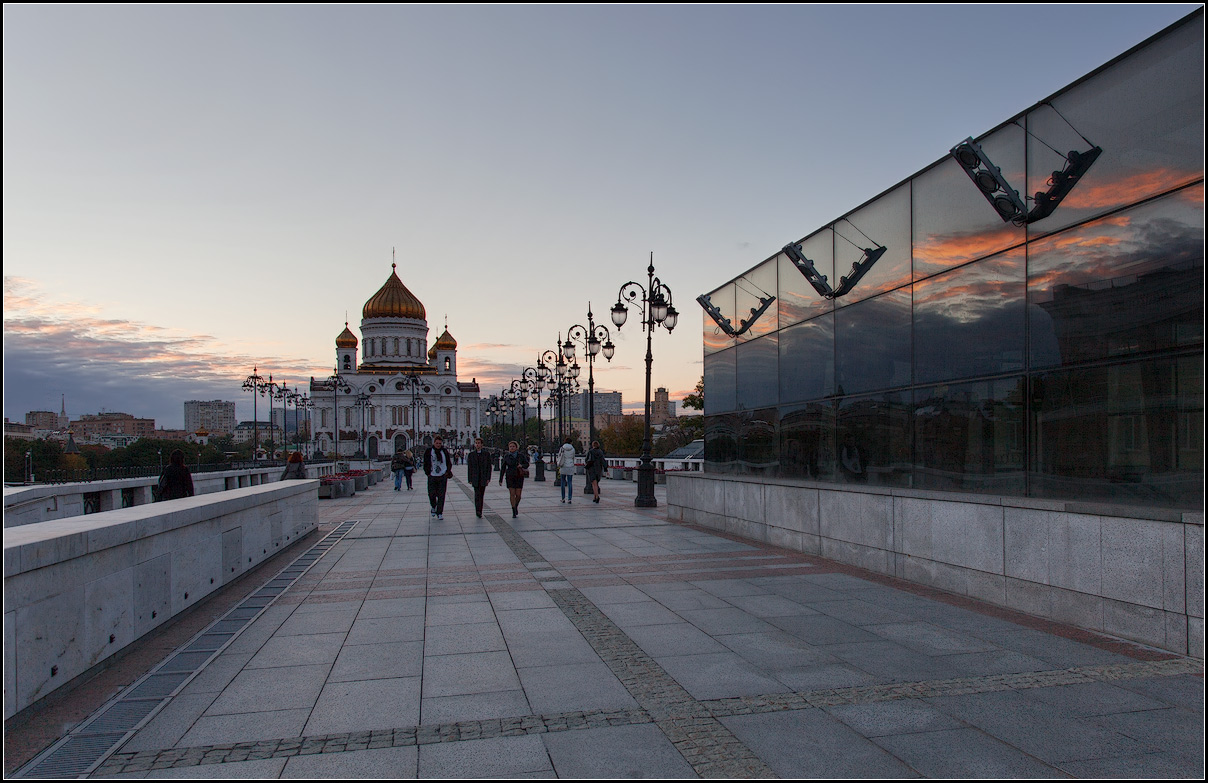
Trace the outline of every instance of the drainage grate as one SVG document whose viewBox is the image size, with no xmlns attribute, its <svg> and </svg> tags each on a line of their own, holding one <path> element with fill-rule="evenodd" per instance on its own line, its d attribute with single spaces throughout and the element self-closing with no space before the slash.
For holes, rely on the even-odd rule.
<svg viewBox="0 0 1208 783">
<path fill-rule="evenodd" d="M 86 775 L 116 749 L 173 693 L 199 671 L 242 629 L 357 524 L 356 520 L 343 523 L 274 576 L 259 590 L 166 659 L 149 673 L 75 729 L 72 733 L 24 766 L 12 777 L 57 778 Z"/>
<path fill-rule="evenodd" d="M 128 699 L 115 703 L 99 715 L 92 719 L 79 730 L 80 735 L 97 735 L 124 734 L 132 729 L 158 707 L 162 700 L 158 699 L 132 700 Z"/>
<path fill-rule="evenodd" d="M 218 634 L 206 633 L 184 648 L 186 651 L 217 650 L 223 646 L 234 634 Z"/>
<path fill-rule="evenodd" d="M 19 773 L 17 777 L 48 778 L 59 778 L 79 775 L 94 765 L 108 752 L 110 748 L 124 737 L 124 733 L 107 735 L 71 736 L 42 757 L 34 761 L 24 774 Z"/>
<path fill-rule="evenodd" d="M 200 668 L 212 655 L 212 651 L 185 651 L 175 655 L 160 667 L 159 672 L 191 672 Z"/>
<path fill-rule="evenodd" d="M 191 672 L 177 672 L 164 674 L 157 673 L 148 676 L 139 683 L 127 694 L 123 695 L 123 699 L 141 699 L 161 697 L 165 697 L 169 695 L 190 676 Z"/>
</svg>

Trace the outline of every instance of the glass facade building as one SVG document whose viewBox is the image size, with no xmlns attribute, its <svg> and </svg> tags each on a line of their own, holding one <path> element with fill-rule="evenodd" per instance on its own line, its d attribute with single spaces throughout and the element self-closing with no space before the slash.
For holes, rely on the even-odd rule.
<svg viewBox="0 0 1208 783">
<path fill-rule="evenodd" d="M 887 249 L 849 294 L 831 300 L 819 295 L 785 253 L 777 254 L 709 295 L 735 325 L 759 305 L 758 291 L 774 292 L 778 301 L 744 334 L 731 338 L 704 314 L 706 470 L 845 483 L 1143 505 L 1189 509 L 1203 504 L 1204 106 L 1203 15 L 1198 12 L 976 140 L 1021 195 L 1042 192 L 1067 151 L 1099 146 L 1104 152 L 1051 215 L 1022 226 L 1001 220 L 953 157 L 947 157 L 801 240 L 801 250 L 835 286 L 872 240 Z"/>
</svg>

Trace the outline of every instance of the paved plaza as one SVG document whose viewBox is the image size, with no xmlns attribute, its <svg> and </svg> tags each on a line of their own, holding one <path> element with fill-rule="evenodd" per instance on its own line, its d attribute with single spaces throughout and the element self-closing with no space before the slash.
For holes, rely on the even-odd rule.
<svg viewBox="0 0 1208 783">
<path fill-rule="evenodd" d="M 332 534 L 275 582 L 273 598 L 245 604 L 173 656 L 201 661 L 174 680 L 143 726 L 118 744 L 93 777 L 1115 777 L 1203 777 L 1203 664 L 833 563 L 667 521 L 661 486 L 658 509 L 635 509 L 633 484 L 608 480 L 599 506 L 577 493 L 573 505 L 561 504 L 554 484 L 528 482 L 519 518 L 512 520 L 505 489 L 491 484 L 486 517 L 478 520 L 459 465 L 442 522 L 430 517 L 422 476 L 413 492 L 396 492 L 388 480 L 348 498 L 320 501 L 321 529 Z M 207 651 L 203 638 L 224 639 Z"/>
</svg>

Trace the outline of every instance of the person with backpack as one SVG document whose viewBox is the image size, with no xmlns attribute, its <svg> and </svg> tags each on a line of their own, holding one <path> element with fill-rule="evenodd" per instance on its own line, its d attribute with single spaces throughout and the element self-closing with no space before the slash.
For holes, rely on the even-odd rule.
<svg viewBox="0 0 1208 783">
<path fill-rule="evenodd" d="M 572 481 L 575 469 L 575 453 L 571 437 L 567 436 L 564 443 L 559 449 L 556 456 L 556 463 L 558 470 L 562 503 L 571 503 L 573 498 Z"/>
</svg>

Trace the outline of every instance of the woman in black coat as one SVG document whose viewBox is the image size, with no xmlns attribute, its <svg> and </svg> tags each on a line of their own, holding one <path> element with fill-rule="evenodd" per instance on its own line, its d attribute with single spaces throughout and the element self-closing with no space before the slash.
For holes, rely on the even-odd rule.
<svg viewBox="0 0 1208 783">
<path fill-rule="evenodd" d="M 528 474 L 529 461 L 526 455 L 520 450 L 517 442 L 511 441 L 508 445 L 508 452 L 501 457 L 500 485 L 506 482 L 508 488 L 514 518 L 518 517 L 518 508 L 521 497 L 524 479 Z"/>
</svg>

